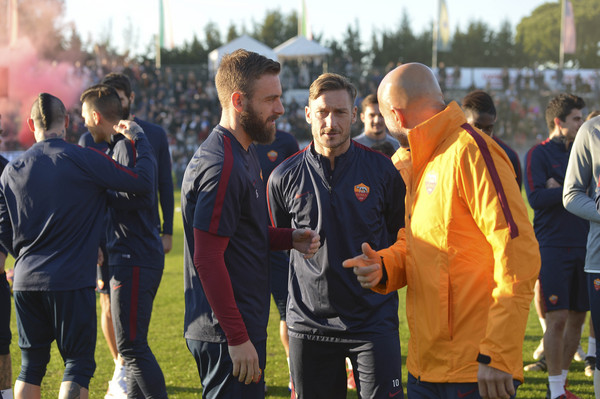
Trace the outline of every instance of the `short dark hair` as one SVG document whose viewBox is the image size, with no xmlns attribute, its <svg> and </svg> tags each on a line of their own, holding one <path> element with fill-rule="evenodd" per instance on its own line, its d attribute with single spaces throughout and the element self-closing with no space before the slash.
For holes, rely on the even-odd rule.
<svg viewBox="0 0 600 399">
<path fill-rule="evenodd" d="M 472 91 L 465 96 L 462 101 L 462 106 L 464 110 L 468 110 L 473 111 L 480 113 L 484 113 L 496 116 L 497 115 L 495 106 L 492 98 L 489 94 L 484 91 L 480 90 Z"/>
<path fill-rule="evenodd" d="M 123 91 L 128 98 L 131 96 L 132 90 L 130 79 L 127 75 L 121 73 L 111 72 L 102 79 L 101 83 L 112 87 L 118 90 Z"/>
<path fill-rule="evenodd" d="M 361 113 L 365 113 L 368 106 L 378 105 L 378 99 L 376 94 L 369 94 L 362 100 L 361 105 Z"/>
<path fill-rule="evenodd" d="M 572 94 L 563 93 L 551 99 L 546 108 L 545 115 L 547 125 L 550 131 L 554 130 L 555 127 L 554 118 L 560 118 L 558 119 L 564 122 L 573 109 L 581 110 L 585 107 L 585 103 L 583 99 Z"/>
<path fill-rule="evenodd" d="M 254 92 L 254 85 L 256 81 L 266 74 L 271 74 L 275 75 L 279 74 L 281 67 L 279 63 L 255 52 L 239 49 L 230 54 L 225 55 L 222 59 L 215 78 L 215 85 L 222 108 L 228 108 L 232 94 L 237 91 L 251 99 Z"/>
<path fill-rule="evenodd" d="M 41 127 L 44 131 L 48 130 L 55 125 L 59 123 L 63 123 L 67 112 L 63 102 L 58 98 L 48 93 L 43 92 L 39 93 L 31 108 L 30 117 L 36 125 Z"/>
<path fill-rule="evenodd" d="M 121 119 L 122 115 L 122 108 L 120 99 L 115 88 L 104 84 L 98 84 L 86 89 L 82 94 L 80 99 L 82 103 L 86 103 L 93 109 L 110 121 L 117 121 Z"/>
<path fill-rule="evenodd" d="M 317 78 L 310 86 L 309 91 L 309 101 L 315 100 L 323 93 L 328 91 L 345 90 L 347 91 L 351 99 L 353 105 L 356 98 L 357 91 L 354 85 L 345 77 L 341 75 L 333 73 L 324 73 Z"/>
</svg>

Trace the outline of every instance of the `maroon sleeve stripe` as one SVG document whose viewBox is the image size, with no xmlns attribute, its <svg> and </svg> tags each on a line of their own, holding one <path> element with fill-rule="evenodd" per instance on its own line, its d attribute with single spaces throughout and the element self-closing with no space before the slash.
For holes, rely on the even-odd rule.
<svg viewBox="0 0 600 399">
<path fill-rule="evenodd" d="M 137 161 L 137 153 L 134 140 L 130 140 L 130 142 L 132 146 L 132 153 L 133 159 L 132 159 L 134 167 L 136 165 Z"/>
<path fill-rule="evenodd" d="M 513 218 L 503 186 L 486 142 L 468 123 L 464 123 L 461 127 L 471 135 L 481 151 L 484 161 L 493 181 L 503 213 L 507 222 L 511 238 L 515 238 L 519 236 L 518 228 Z"/>
<path fill-rule="evenodd" d="M 135 178 L 139 178 L 137 177 L 139 176 L 130 169 L 121 165 L 115 161 L 109 156 L 105 153 L 94 148 L 90 147 L 85 147 L 100 154 L 112 162 L 112 163 L 116 168 L 125 172 Z"/>
<path fill-rule="evenodd" d="M 533 151 L 536 146 L 535 146 L 529 150 L 527 154 L 527 161 L 526 170 L 527 180 L 529 187 L 530 191 L 534 191 L 534 183 L 532 174 L 531 169 L 531 159 Z"/>
<path fill-rule="evenodd" d="M 216 235 L 217 234 L 223 207 L 225 200 L 226 192 L 230 175 L 233 167 L 233 156 L 230 138 L 224 135 L 223 137 L 224 151 L 224 156 L 223 165 L 217 191 L 216 197 L 209 228 L 209 232 Z"/>
</svg>

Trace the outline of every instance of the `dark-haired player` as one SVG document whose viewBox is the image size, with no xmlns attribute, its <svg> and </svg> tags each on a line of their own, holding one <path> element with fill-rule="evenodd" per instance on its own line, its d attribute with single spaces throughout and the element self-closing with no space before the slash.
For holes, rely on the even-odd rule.
<svg viewBox="0 0 600 399">
<path fill-rule="evenodd" d="M 371 148 L 375 145 L 384 143 L 388 143 L 393 146 L 394 151 L 398 149 L 400 145 L 398 141 L 389 135 L 386 128 L 383 117 L 379 109 L 378 100 L 376 94 L 370 94 L 365 97 L 361 103 L 361 109 L 360 118 L 364 125 L 364 132 L 354 138 L 355 141 L 367 147 Z"/>
<path fill-rule="evenodd" d="M 127 397 L 167 398 L 167 393 L 163 374 L 148 344 L 147 337 L 154 299 L 161 280 L 164 266 L 164 254 L 158 228 L 153 217 L 156 195 L 156 185 L 152 192 L 141 196 L 132 196 L 122 192 L 109 192 L 109 212 L 106 244 L 110 271 L 110 302 L 117 348 L 127 367 Z M 114 88 L 106 85 L 96 85 L 87 89 L 81 96 L 83 118 L 95 142 L 106 142 L 109 148 L 108 153 L 119 164 L 130 167 L 136 164 L 135 150 L 131 142 L 112 128 L 121 115 L 121 102 Z"/>
<path fill-rule="evenodd" d="M 560 94 L 550 100 L 546 108 L 545 116 L 549 132 L 549 138 L 529 150 L 526 157 L 526 189 L 529 202 L 534 211 L 534 230 L 539 244 L 541 259 L 541 267 L 539 277 L 539 288 L 545 312 L 546 328 L 543 339 L 544 353 L 548 371 L 550 399 L 561 397 L 575 397 L 565 387 L 568 369 L 579 344 L 582 325 L 589 307 L 584 269 L 589 222 L 567 211 L 562 202 L 563 186 L 572 144 L 583 121 L 582 110 L 585 106 L 583 99 L 574 95 Z"/>
<path fill-rule="evenodd" d="M 115 129 L 133 140 L 138 155 L 136 167 L 131 169 L 118 165 L 104 154 L 66 143 L 64 139 L 69 119 L 64 105 L 58 98 L 42 92 L 33 104 L 27 124 L 33 132 L 37 143 L 7 166 L 0 180 L 0 242 L 16 259 L 13 289 L 21 354 L 21 370 L 14 388 L 16 398 L 39 398 L 41 394 L 40 386 L 50 357 L 50 345 L 55 339 L 65 363 L 65 370 L 58 398 L 87 398 L 89 382 L 95 370 L 94 352 L 96 340 L 95 273 L 99 242 L 107 199 L 107 189 L 125 190 L 140 194 L 153 192 L 154 163 L 151 148 L 138 125 L 129 121 L 115 121 Z"/>
<path fill-rule="evenodd" d="M 522 187 L 522 176 L 521 165 L 518 154 L 508 145 L 494 134 L 494 127 L 497 116 L 495 105 L 490 95 L 482 90 L 476 90 L 467 94 L 462 101 L 462 107 L 469 124 L 474 126 L 493 138 L 507 154 L 513 166 L 516 176 L 517 183 Z"/>
<path fill-rule="evenodd" d="M 102 83 L 114 88 L 120 98 L 122 107 L 122 118 L 135 121 L 144 131 L 152 147 L 157 162 L 158 192 L 158 201 L 155 201 L 153 217 L 158 228 L 162 233 L 161 238 L 165 255 L 171 250 L 172 244 L 173 218 L 174 205 L 173 186 L 171 171 L 171 162 L 166 133 L 161 126 L 142 120 L 132 115 L 132 110 L 135 98 L 135 93 L 132 89 L 131 82 L 127 75 L 120 73 L 109 73 L 102 79 Z M 110 307 L 110 297 L 108 256 L 104 256 L 105 260 L 103 264 L 98 265 L 97 289 L 99 293 L 101 308 L 101 325 L 103 333 L 115 364 L 115 369 L 106 394 L 116 396 L 126 394 L 126 370 L 123 359 L 118 354 Z M 80 137 L 79 144 L 83 147 L 92 147 L 104 151 L 108 149 L 107 143 L 103 141 L 96 143 L 88 131 Z M 162 229 L 159 215 L 159 204 L 163 220 Z M 106 253 L 105 242 L 101 249 Z"/>
</svg>

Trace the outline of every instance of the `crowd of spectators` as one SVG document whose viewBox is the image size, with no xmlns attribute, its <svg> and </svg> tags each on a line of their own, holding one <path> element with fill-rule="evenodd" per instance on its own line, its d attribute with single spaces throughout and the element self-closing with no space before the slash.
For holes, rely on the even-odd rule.
<svg viewBox="0 0 600 399">
<path fill-rule="evenodd" d="M 220 108 L 213 79 L 209 79 L 206 67 L 198 66 L 165 66 L 159 69 L 149 61 L 141 63 L 114 63 L 109 66 L 107 62 L 85 65 L 79 73 L 84 77 L 88 85 L 98 83 L 104 75 L 111 71 L 122 72 L 130 76 L 136 96 L 133 111 L 136 116 L 163 126 L 168 134 L 176 184 L 180 185 L 182 176 L 189 159 L 220 119 Z M 584 97 L 590 111 L 598 108 L 598 96 L 593 95 L 595 90 L 576 85 L 550 88 L 538 75 L 524 73 L 510 79 L 507 74 L 503 81 L 502 88 L 493 90 L 488 87 L 476 87 L 489 91 L 497 105 L 498 115 L 495 133 L 522 155 L 534 144 L 545 139 L 547 130 L 544 117 L 545 105 L 557 90 L 568 91 Z M 285 115 L 278 120 L 278 127 L 295 135 L 302 147 L 310 141 L 310 130 L 304 116 L 304 104 L 302 99 L 284 94 Z M 376 92 L 380 80 L 393 65 L 372 69 L 368 73 L 350 64 L 340 72 L 346 74 L 358 86 L 357 106 L 367 94 Z M 323 70 L 320 64 L 283 69 L 282 80 L 284 89 L 291 87 L 300 92 Z M 437 68 L 437 72 L 448 102 L 454 100 L 459 101 L 472 87 L 465 89 L 454 84 L 460 77 L 460 69 L 455 68 L 447 77 L 443 69 Z M 86 129 L 80 114 L 80 108 L 76 105 L 70 109 L 71 119 L 68 135 L 70 141 L 77 142 L 79 137 Z M 353 127 L 352 136 L 360 134 L 362 126 L 358 117 L 358 121 Z M 583 92 L 572 91 L 578 88 Z"/>
</svg>

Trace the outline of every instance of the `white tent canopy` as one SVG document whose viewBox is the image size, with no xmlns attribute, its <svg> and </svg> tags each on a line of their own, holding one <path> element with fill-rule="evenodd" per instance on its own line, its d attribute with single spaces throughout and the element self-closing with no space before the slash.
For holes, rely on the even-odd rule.
<svg viewBox="0 0 600 399">
<path fill-rule="evenodd" d="M 274 50 L 280 60 L 293 59 L 299 59 L 322 58 L 331 53 L 330 49 L 323 46 L 318 43 L 303 36 L 296 36 L 277 46 Z"/>
<path fill-rule="evenodd" d="M 242 49 L 258 53 L 276 61 L 278 60 L 278 56 L 271 48 L 251 37 L 247 35 L 243 35 L 220 47 L 210 52 L 208 58 L 209 76 L 214 77 L 221 60 L 224 55 L 234 52 L 235 50 Z"/>
</svg>

